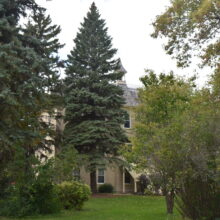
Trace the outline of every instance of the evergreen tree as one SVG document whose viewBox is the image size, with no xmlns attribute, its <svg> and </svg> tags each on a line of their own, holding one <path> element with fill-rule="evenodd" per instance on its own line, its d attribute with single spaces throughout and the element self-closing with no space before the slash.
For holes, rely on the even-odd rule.
<svg viewBox="0 0 220 220">
<path fill-rule="evenodd" d="M 97 188 L 96 179 L 96 169 L 99 163 L 103 163 L 103 158 L 107 155 L 117 155 L 118 149 L 120 145 L 127 141 L 127 139 L 121 125 L 124 121 L 125 111 L 121 109 L 124 102 L 122 89 L 114 83 L 122 78 L 123 73 L 119 71 L 119 60 L 113 58 L 118 50 L 112 48 L 112 39 L 107 33 L 107 29 L 105 26 L 105 21 L 101 17 L 94 2 L 84 20 L 74 41 L 75 46 L 68 57 L 68 65 L 66 70 L 65 89 L 66 113 L 66 119 L 67 123 L 65 132 L 66 142 L 69 147 L 75 147 L 80 153 L 89 155 L 89 164 L 91 187 L 92 191 L 96 192 Z"/>
<path fill-rule="evenodd" d="M 43 67 L 47 77 L 46 85 L 45 90 L 48 91 L 47 96 L 50 101 L 46 110 L 52 117 L 57 117 L 57 122 L 55 130 L 56 132 L 53 134 L 50 133 L 50 136 L 53 136 L 54 144 L 57 154 L 61 149 L 62 135 L 62 131 L 58 125 L 58 122 L 63 121 L 63 118 L 61 113 L 63 110 L 63 101 L 62 86 L 62 82 L 60 78 L 59 69 L 64 67 L 64 61 L 59 58 L 58 54 L 59 50 L 65 46 L 59 42 L 58 36 L 61 32 L 60 26 L 51 24 L 53 23 L 49 15 L 46 15 L 46 11 L 44 8 L 40 8 L 31 16 L 24 30 L 24 34 L 26 42 L 26 44 L 35 49 L 36 53 L 43 57 L 44 63 Z M 38 39 L 36 40 L 32 39 Z"/>
<path fill-rule="evenodd" d="M 63 67 L 63 62 L 58 55 L 59 50 L 65 45 L 59 42 L 58 36 L 61 32 L 60 26 L 51 24 L 53 23 L 49 15 L 46 15 L 46 11 L 44 8 L 40 8 L 32 14 L 24 30 L 24 39 L 27 45 L 34 49 L 37 54 L 41 56 L 44 60 L 44 70 L 47 75 L 48 80 L 46 83 L 50 87 L 46 89 L 53 92 L 59 82 L 59 77 L 60 77 L 59 73 L 58 68 Z"/>
<path fill-rule="evenodd" d="M 45 88 L 49 88 L 51 84 L 48 76 L 53 74 L 48 72 L 48 59 L 41 54 L 37 52 L 36 48 L 31 45 L 41 45 L 40 40 L 36 37 L 30 37 L 25 35 L 19 23 L 20 17 L 25 16 L 27 8 L 31 14 L 40 10 L 34 0 L 23 0 L 19 1 L 13 0 L 1 0 L 0 3 L 0 182 L 6 182 L 6 176 L 12 177 L 10 181 L 23 182 L 24 184 L 29 181 L 34 177 L 32 166 L 39 162 L 35 155 L 35 152 L 45 147 L 45 138 L 48 134 L 48 126 L 40 120 L 41 114 L 48 106 L 48 97 Z"/>
<path fill-rule="evenodd" d="M 9 161 L 11 161 L 15 151 L 22 150 L 18 146 L 24 142 L 25 138 L 29 135 L 30 127 L 28 126 L 30 123 L 29 116 L 32 115 L 30 108 L 34 106 L 32 95 L 36 97 L 39 92 L 36 89 L 36 80 L 31 80 L 34 73 L 30 71 L 33 67 L 38 68 L 39 64 L 32 49 L 23 47 L 20 37 L 18 23 L 20 16 L 25 16 L 25 9 L 33 9 L 37 7 L 33 1 L 12 1 L 2 0 L 0 3 L 0 52 L 0 98 L 0 143 L 1 179 L 4 179 L 5 168 Z M 34 91 L 32 85 L 35 85 Z M 29 138 L 26 139 L 28 143 Z"/>
</svg>

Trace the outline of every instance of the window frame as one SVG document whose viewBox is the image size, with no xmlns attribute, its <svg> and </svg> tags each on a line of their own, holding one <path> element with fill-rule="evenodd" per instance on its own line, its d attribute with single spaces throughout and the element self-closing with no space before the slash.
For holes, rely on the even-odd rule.
<svg viewBox="0 0 220 220">
<path fill-rule="evenodd" d="M 103 168 L 98 168 L 97 171 L 97 184 L 104 184 L 105 182 L 105 169 Z M 99 177 L 103 177 L 103 181 L 100 182 L 99 179 Z M 101 174 L 99 173 L 101 169 L 103 171 L 103 175 L 99 175 Z"/>
</svg>

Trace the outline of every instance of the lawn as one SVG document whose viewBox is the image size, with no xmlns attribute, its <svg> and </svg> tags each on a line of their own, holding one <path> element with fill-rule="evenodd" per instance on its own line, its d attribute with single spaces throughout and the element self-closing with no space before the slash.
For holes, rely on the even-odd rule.
<svg viewBox="0 0 220 220">
<path fill-rule="evenodd" d="M 132 196 L 123 196 L 115 197 L 117 196 L 110 198 L 91 198 L 85 205 L 82 211 L 64 211 L 61 213 L 55 215 L 51 215 L 35 217 L 30 217 L 24 219 L 26 220 L 86 220 L 167 220 L 166 215 L 165 202 L 163 197 L 154 197 Z M 175 213 L 175 220 L 180 220 Z M 9 220 L 6 218 L 1 218 L 0 216 L 0 220 Z"/>
</svg>

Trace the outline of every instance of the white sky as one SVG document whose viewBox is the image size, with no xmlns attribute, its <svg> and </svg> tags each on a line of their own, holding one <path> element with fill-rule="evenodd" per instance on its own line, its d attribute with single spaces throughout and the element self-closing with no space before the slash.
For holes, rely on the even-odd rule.
<svg viewBox="0 0 220 220">
<path fill-rule="evenodd" d="M 109 29 L 108 33 L 113 39 L 113 46 L 119 50 L 117 56 L 121 58 L 124 68 L 127 70 L 126 79 L 127 84 L 133 86 L 140 86 L 141 84 L 139 78 L 145 74 L 144 70 L 148 68 L 156 71 L 156 73 L 173 71 L 177 74 L 183 76 L 189 76 L 194 74 L 195 66 L 187 69 L 182 70 L 176 68 L 175 60 L 172 60 L 170 56 L 166 55 L 162 46 L 163 42 L 159 39 L 153 39 L 149 36 L 153 31 L 151 24 L 157 15 L 163 12 L 169 4 L 169 0 L 154 0 L 150 1 L 146 0 L 94 0 L 98 8 L 102 18 L 106 20 L 106 24 Z M 61 26 L 62 30 L 60 37 L 61 42 L 66 44 L 65 48 L 61 51 L 61 57 L 65 58 L 74 45 L 73 40 L 75 37 L 81 22 L 86 15 L 93 0 L 53 0 L 49 1 L 43 0 L 37 0 L 38 3 L 48 9 L 48 12 L 52 18 L 54 24 L 57 24 Z M 207 69 L 202 71 L 199 75 L 198 83 L 202 86 L 207 79 Z"/>
</svg>

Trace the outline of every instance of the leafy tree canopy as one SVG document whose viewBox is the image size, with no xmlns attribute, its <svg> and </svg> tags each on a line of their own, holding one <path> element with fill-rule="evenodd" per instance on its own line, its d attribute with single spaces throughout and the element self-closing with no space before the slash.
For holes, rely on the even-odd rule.
<svg viewBox="0 0 220 220">
<path fill-rule="evenodd" d="M 205 65 L 206 64 L 212 67 L 219 67 L 220 58 L 220 4 L 219 0 L 173 0 L 170 7 L 168 7 L 164 13 L 158 16 L 153 24 L 155 30 L 152 36 L 156 38 L 159 37 L 164 37 L 168 40 L 165 46 L 166 53 L 170 55 L 177 59 L 178 66 L 184 67 L 189 65 L 193 56 L 194 55 L 198 55 L 202 60 L 202 64 Z"/>
<path fill-rule="evenodd" d="M 179 121 L 180 116 L 190 107 L 190 102 L 193 91 L 194 82 L 192 78 L 188 81 L 175 77 L 172 71 L 169 75 L 161 74 L 158 77 L 153 71 L 148 70 L 146 75 L 141 80 L 145 87 L 139 90 L 139 99 L 140 103 L 137 107 L 136 114 L 135 135 L 132 141 L 133 143 L 133 147 L 131 153 L 134 161 L 141 169 L 148 169 L 151 174 L 159 176 L 161 179 L 162 188 L 163 192 L 166 197 L 167 207 L 167 212 L 172 214 L 175 191 L 178 185 L 177 177 L 182 168 L 184 160 L 183 153 L 184 153 L 183 144 L 180 140 L 180 136 L 182 129 L 182 125 Z"/>
</svg>

